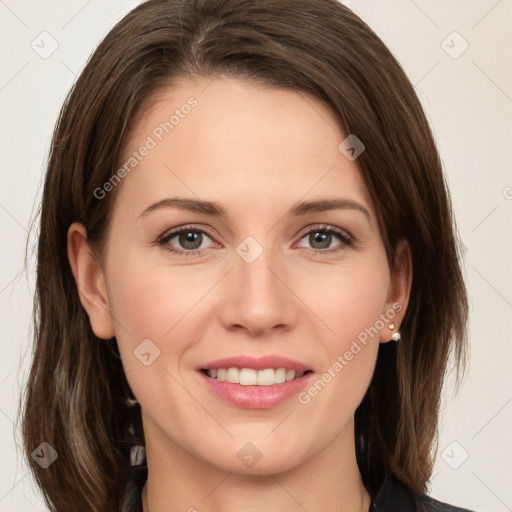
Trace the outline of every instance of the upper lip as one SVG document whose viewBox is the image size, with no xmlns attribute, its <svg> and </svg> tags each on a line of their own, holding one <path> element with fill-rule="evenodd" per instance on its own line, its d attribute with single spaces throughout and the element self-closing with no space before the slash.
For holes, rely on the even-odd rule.
<svg viewBox="0 0 512 512">
<path fill-rule="evenodd" d="M 311 369 L 309 367 L 299 362 L 283 356 L 275 355 L 268 355 L 256 358 L 254 357 L 241 355 L 214 360 L 203 365 L 198 369 L 203 370 L 234 367 L 239 368 L 248 368 L 256 370 L 261 370 L 271 368 L 281 368 L 292 369 L 298 372 L 304 372 Z"/>
</svg>

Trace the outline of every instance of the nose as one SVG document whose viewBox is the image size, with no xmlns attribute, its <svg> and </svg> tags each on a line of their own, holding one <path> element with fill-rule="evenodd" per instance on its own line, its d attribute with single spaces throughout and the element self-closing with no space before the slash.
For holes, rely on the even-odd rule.
<svg viewBox="0 0 512 512">
<path fill-rule="evenodd" d="M 270 251 L 264 251 L 262 255 L 250 264 L 237 255 L 234 255 L 234 268 L 227 277 L 225 293 L 225 298 L 219 309 L 220 320 L 226 329 L 242 331 L 253 337 L 291 329 L 297 323 L 299 305 L 292 290 L 293 284 L 287 282 L 287 274 L 283 269 L 284 265 L 280 265 L 269 257 Z"/>
</svg>

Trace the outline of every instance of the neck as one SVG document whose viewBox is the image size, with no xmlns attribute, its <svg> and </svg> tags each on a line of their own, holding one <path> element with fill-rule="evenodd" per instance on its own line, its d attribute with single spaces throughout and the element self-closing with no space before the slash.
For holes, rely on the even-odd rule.
<svg viewBox="0 0 512 512">
<path fill-rule="evenodd" d="M 225 471 L 197 457 L 170 440 L 150 422 L 145 425 L 146 451 L 148 470 L 148 478 L 142 492 L 143 512 L 175 512 L 179 511 L 198 512 L 237 512 L 241 510 L 252 512 L 261 511 L 263 507 L 266 512 L 295 512 L 300 508 L 307 510 L 321 510 L 325 512 L 367 512 L 370 506 L 371 499 L 363 484 L 355 458 L 353 420 L 341 431 L 339 435 L 320 452 L 305 460 L 299 465 L 281 473 L 244 474 Z"/>
</svg>

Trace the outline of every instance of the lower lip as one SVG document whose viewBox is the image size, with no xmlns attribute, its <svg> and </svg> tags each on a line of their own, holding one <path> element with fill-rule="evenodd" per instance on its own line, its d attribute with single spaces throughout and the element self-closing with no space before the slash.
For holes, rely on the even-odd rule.
<svg viewBox="0 0 512 512">
<path fill-rule="evenodd" d="M 306 374 L 299 378 L 279 384 L 266 386 L 246 385 L 236 384 L 218 380 L 210 377 L 200 371 L 199 373 L 204 380 L 206 384 L 214 393 L 228 402 L 238 407 L 253 409 L 264 409 L 274 407 L 280 404 L 300 392 L 309 382 L 314 372 Z"/>
</svg>

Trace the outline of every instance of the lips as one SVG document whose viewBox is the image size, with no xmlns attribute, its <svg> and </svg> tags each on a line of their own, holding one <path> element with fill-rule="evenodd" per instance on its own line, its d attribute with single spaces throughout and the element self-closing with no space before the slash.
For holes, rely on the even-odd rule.
<svg viewBox="0 0 512 512">
<path fill-rule="evenodd" d="M 253 409 L 264 409 L 274 407 L 296 395 L 311 381 L 313 374 L 312 370 L 302 363 L 282 356 L 270 355 L 258 358 L 246 356 L 235 356 L 209 362 L 196 369 L 200 378 L 210 391 L 230 404 L 239 407 Z M 289 375 L 297 375 L 291 380 L 285 380 L 279 383 L 260 385 L 252 385 L 230 382 L 212 377 L 220 371 L 224 373 L 227 369 L 235 373 L 242 368 L 259 375 L 265 370 L 272 369 L 285 369 Z"/>
</svg>

